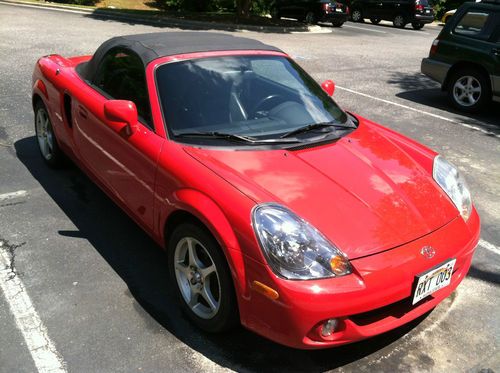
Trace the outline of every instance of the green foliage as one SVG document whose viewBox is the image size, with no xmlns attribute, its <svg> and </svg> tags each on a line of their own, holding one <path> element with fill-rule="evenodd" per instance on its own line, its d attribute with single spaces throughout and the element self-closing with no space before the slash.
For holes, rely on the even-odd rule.
<svg viewBox="0 0 500 373">
<path fill-rule="evenodd" d="M 436 19 L 440 20 L 446 11 L 450 10 L 455 9 L 457 8 L 465 2 L 465 0 L 434 0 L 432 3 L 436 15 Z"/>
</svg>

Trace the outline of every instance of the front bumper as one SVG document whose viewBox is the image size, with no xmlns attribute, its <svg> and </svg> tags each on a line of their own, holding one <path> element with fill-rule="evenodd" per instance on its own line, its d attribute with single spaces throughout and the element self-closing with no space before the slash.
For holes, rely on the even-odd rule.
<svg viewBox="0 0 500 373">
<path fill-rule="evenodd" d="M 475 209 L 467 223 L 458 217 L 445 226 L 421 238 L 397 248 L 351 261 L 354 268 L 354 274 L 338 278 L 304 281 L 292 281 L 279 278 L 271 272 L 269 267 L 252 260 L 247 261 L 250 282 L 256 280 L 276 290 L 279 294 L 279 299 L 272 300 L 259 293 L 251 291 L 248 298 L 240 301 L 240 311 L 242 323 L 248 328 L 274 341 L 291 347 L 305 349 L 323 348 L 350 343 L 380 334 L 403 325 L 431 310 L 452 293 L 468 272 L 475 247 L 479 239 L 479 218 Z M 411 305 L 415 276 L 452 257 L 457 258 L 451 284 L 429 296 L 413 306 Z M 328 337 L 322 337 L 320 333 L 320 325 L 331 317 L 340 320 L 338 330 Z M 436 255 L 430 260 L 420 254 L 422 247 L 430 245 L 436 249 Z"/>
<path fill-rule="evenodd" d="M 345 22 L 349 19 L 349 14 L 345 12 L 331 12 L 323 15 L 320 21 L 323 22 L 333 22 L 331 21 Z"/>
<path fill-rule="evenodd" d="M 451 65 L 428 58 L 423 58 L 421 64 L 421 72 L 441 84 L 443 84 L 445 80 Z"/>
</svg>

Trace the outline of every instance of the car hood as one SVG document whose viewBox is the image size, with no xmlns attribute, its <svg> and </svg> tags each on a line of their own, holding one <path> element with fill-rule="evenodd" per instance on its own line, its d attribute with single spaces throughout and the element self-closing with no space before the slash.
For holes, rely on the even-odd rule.
<svg viewBox="0 0 500 373">
<path fill-rule="evenodd" d="M 403 150 L 373 127 L 364 124 L 351 134 L 333 143 L 300 150 L 222 150 L 218 149 L 186 147 L 185 151 L 211 169 L 258 203 L 277 202 L 287 207 L 316 227 L 351 259 L 369 255 L 396 247 L 421 237 L 441 227 L 456 217 L 458 213 L 444 193 L 425 170 Z"/>
</svg>

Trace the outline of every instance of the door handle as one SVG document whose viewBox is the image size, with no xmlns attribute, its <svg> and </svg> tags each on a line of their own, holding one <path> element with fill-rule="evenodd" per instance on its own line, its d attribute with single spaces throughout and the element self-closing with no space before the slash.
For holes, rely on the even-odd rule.
<svg viewBox="0 0 500 373">
<path fill-rule="evenodd" d="M 492 48 L 492 53 L 497 56 L 499 56 L 500 54 L 500 48 L 494 48 L 493 50 Z"/>
<path fill-rule="evenodd" d="M 89 116 L 88 115 L 87 111 L 83 106 L 79 105 L 78 107 L 78 111 L 79 115 L 85 119 Z"/>
</svg>

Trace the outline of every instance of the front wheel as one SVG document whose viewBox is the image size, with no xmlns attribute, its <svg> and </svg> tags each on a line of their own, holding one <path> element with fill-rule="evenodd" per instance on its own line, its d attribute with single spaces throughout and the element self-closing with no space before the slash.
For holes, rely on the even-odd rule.
<svg viewBox="0 0 500 373">
<path fill-rule="evenodd" d="M 352 13 L 351 14 L 351 20 L 354 22 L 363 22 L 363 15 L 361 10 L 359 9 L 353 9 Z"/>
<path fill-rule="evenodd" d="M 420 22 L 412 22 L 412 26 L 414 30 L 419 30 L 423 28 L 424 26 L 424 24 Z"/>
<path fill-rule="evenodd" d="M 344 21 L 337 20 L 333 20 L 332 22 L 332 26 L 335 27 L 341 27 L 344 23 Z"/>
<path fill-rule="evenodd" d="M 404 16 L 399 14 L 398 16 L 397 14 L 393 20 L 393 23 L 394 27 L 399 28 L 404 28 L 406 25 L 406 20 Z"/>
<path fill-rule="evenodd" d="M 48 112 L 44 104 L 40 99 L 34 104 L 35 124 L 35 131 L 40 152 L 47 165 L 52 168 L 57 168 L 63 165 L 64 156 L 57 143 L 56 138 Z"/>
<path fill-rule="evenodd" d="M 468 112 L 476 112 L 486 104 L 491 99 L 491 87 L 488 79 L 478 70 L 472 68 L 468 68 L 457 71 L 453 74 L 448 85 L 448 96 L 453 105 L 459 109 Z"/>
<path fill-rule="evenodd" d="M 197 326 L 206 331 L 215 333 L 229 330 L 237 324 L 239 319 L 233 283 L 227 263 L 223 253 L 217 242 L 207 230 L 198 225 L 190 223 L 185 223 L 178 226 L 173 232 L 168 242 L 168 251 L 171 283 L 173 284 L 182 308 L 188 316 Z"/>
</svg>

